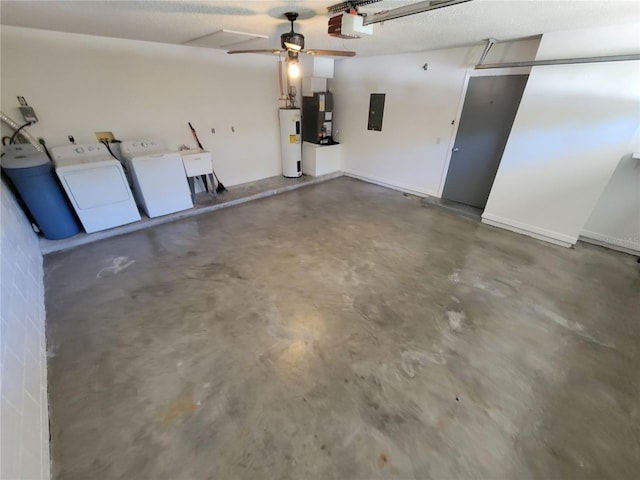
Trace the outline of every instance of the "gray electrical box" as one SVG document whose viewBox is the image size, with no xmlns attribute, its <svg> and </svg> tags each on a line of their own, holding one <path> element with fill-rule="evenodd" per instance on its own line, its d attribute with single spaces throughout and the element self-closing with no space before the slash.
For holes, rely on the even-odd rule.
<svg viewBox="0 0 640 480">
<path fill-rule="evenodd" d="M 368 122 L 368 130 L 381 131 L 382 129 L 383 116 L 385 100 L 385 94 L 378 93 L 374 93 L 370 95 L 370 100 Z"/>
</svg>

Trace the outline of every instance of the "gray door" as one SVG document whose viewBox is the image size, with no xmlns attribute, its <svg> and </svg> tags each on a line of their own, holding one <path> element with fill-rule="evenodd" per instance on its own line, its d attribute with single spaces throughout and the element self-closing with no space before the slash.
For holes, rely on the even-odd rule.
<svg viewBox="0 0 640 480">
<path fill-rule="evenodd" d="M 495 76 L 471 77 L 464 102 L 459 126 L 442 196 L 445 199 L 481 208 L 485 207 L 527 80 L 529 75 L 505 75 Z"/>
</svg>

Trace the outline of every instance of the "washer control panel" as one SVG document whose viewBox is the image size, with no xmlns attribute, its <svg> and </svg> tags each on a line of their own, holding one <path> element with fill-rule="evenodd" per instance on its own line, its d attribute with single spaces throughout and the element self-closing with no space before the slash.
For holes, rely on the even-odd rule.
<svg viewBox="0 0 640 480">
<path fill-rule="evenodd" d="M 165 152 L 168 150 L 159 141 L 155 140 L 141 139 L 142 140 L 123 141 L 120 145 L 121 153 L 128 158 L 158 153 Z"/>
</svg>

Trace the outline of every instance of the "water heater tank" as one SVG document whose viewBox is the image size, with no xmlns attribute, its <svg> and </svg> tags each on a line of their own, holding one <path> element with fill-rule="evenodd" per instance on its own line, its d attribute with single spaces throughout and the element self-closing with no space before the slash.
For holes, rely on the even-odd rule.
<svg viewBox="0 0 640 480">
<path fill-rule="evenodd" d="M 302 174 L 302 167 L 301 163 L 302 155 L 301 126 L 300 108 L 281 108 L 279 113 L 281 144 L 282 168 L 284 177 L 300 177 Z"/>
</svg>

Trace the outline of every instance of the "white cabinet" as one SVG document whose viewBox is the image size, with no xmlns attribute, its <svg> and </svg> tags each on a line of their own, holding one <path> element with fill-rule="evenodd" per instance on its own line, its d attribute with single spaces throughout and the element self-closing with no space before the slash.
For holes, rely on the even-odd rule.
<svg viewBox="0 0 640 480">
<path fill-rule="evenodd" d="M 303 55 L 300 61 L 303 75 L 309 77 L 329 78 L 333 78 L 334 74 L 334 58 L 321 57 L 313 55 Z"/>
<path fill-rule="evenodd" d="M 305 175 L 318 176 L 341 171 L 341 147 L 339 144 L 331 145 L 320 145 L 307 142 L 303 142 L 303 151 L 302 170 Z"/>
<path fill-rule="evenodd" d="M 327 78 L 311 77 L 304 77 L 302 80 L 302 86 L 303 96 L 307 97 L 311 97 L 317 92 L 327 92 Z"/>
</svg>

